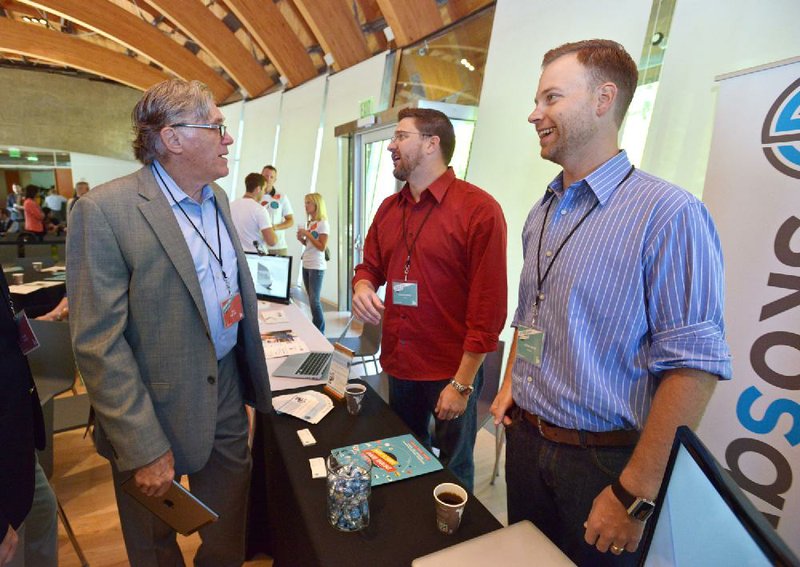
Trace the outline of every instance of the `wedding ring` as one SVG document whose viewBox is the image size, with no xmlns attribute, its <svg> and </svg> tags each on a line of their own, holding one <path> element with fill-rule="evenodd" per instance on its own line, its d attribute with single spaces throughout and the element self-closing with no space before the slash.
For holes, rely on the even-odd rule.
<svg viewBox="0 0 800 567">
<path fill-rule="evenodd" d="M 615 554 L 621 554 L 622 551 L 624 551 L 624 548 L 613 544 L 610 546 L 610 550 Z"/>
</svg>

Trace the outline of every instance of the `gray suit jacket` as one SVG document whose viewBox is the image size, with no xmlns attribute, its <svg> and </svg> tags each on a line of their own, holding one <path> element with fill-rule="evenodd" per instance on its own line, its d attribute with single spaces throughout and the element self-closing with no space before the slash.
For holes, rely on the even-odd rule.
<svg viewBox="0 0 800 567">
<path fill-rule="evenodd" d="M 199 282 L 190 252 L 173 212 L 148 166 L 136 172 L 97 187 L 78 201 L 72 213 L 67 241 L 67 282 L 73 349 L 97 417 L 98 452 L 114 461 L 120 471 L 135 469 L 148 464 L 172 448 L 177 475 L 201 470 L 209 458 L 214 438 L 217 402 L 217 362 Z M 272 410 L 269 378 L 257 323 L 257 298 L 242 249 L 232 223 L 227 197 L 219 187 L 212 184 L 221 215 L 235 248 L 244 313 L 235 350 L 247 402 L 263 412 Z"/>
</svg>

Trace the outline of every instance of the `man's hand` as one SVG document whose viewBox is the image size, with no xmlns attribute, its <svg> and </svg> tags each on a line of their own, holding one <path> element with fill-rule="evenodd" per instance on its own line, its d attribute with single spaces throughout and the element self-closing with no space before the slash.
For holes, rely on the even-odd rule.
<svg viewBox="0 0 800 567">
<path fill-rule="evenodd" d="M 0 544 L 0 566 L 8 564 L 14 558 L 18 542 L 18 537 L 16 531 L 9 525 L 5 536 Z"/>
<path fill-rule="evenodd" d="M 468 400 L 468 396 L 462 394 L 455 390 L 455 388 L 448 384 L 442 389 L 434 411 L 437 418 L 441 420 L 451 420 L 460 417 L 466 409 Z"/>
<path fill-rule="evenodd" d="M 496 396 L 490 408 L 490 412 L 494 417 L 494 423 L 497 427 L 501 422 L 505 426 L 510 425 L 512 421 L 508 414 L 509 411 L 514 405 L 512 394 L 511 381 L 510 376 L 504 383 L 502 387 Z"/>
<path fill-rule="evenodd" d="M 646 523 L 632 518 L 628 515 L 626 510 L 613 493 L 611 486 L 606 486 L 595 499 L 588 518 L 584 525 L 586 529 L 585 536 L 585 541 L 604 553 L 610 550 L 614 555 L 619 555 L 624 551 L 633 552 L 637 549 Z"/>
<path fill-rule="evenodd" d="M 380 321 L 385 308 L 369 281 L 361 280 L 355 283 L 352 301 L 352 313 L 359 319 L 367 323 L 378 325 Z"/>
<path fill-rule="evenodd" d="M 158 497 L 163 496 L 169 488 L 174 478 L 174 457 L 172 451 L 168 450 L 166 453 L 151 463 L 137 470 L 134 476 L 137 487 L 146 495 Z"/>
</svg>

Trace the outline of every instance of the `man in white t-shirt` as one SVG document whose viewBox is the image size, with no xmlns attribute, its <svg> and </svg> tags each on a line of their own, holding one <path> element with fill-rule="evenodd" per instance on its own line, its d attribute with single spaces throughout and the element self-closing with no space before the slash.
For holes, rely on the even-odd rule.
<svg viewBox="0 0 800 567">
<path fill-rule="evenodd" d="M 59 194 L 57 190 L 53 187 L 45 198 L 45 207 L 50 210 L 54 219 L 59 222 L 65 220 L 66 212 L 65 207 L 67 202 L 66 198 Z"/>
<path fill-rule="evenodd" d="M 294 225 L 293 214 L 293 210 L 287 195 L 279 193 L 274 186 L 277 176 L 277 169 L 271 165 L 267 165 L 262 170 L 262 174 L 266 181 L 266 185 L 263 196 L 261 200 L 261 204 L 268 212 L 278 241 L 273 245 L 269 245 L 269 253 L 284 256 L 288 255 L 288 248 L 285 235 L 285 231 Z"/>
<path fill-rule="evenodd" d="M 259 173 L 249 173 L 245 179 L 246 191 L 242 198 L 233 201 L 230 205 L 232 219 L 245 252 L 261 252 L 265 244 L 269 247 L 275 246 L 277 241 L 276 235 L 271 218 L 266 209 L 259 204 L 266 188 L 266 179 Z"/>
</svg>

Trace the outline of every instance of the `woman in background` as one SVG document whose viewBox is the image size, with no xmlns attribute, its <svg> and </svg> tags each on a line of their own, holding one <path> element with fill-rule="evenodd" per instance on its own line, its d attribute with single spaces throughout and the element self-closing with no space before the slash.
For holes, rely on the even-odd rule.
<svg viewBox="0 0 800 567">
<path fill-rule="evenodd" d="M 37 196 L 39 192 L 39 187 L 32 185 L 25 186 L 25 199 L 23 205 L 25 217 L 25 231 L 30 232 L 36 235 L 41 242 L 46 232 L 44 221 L 45 215 L 37 201 Z"/>
<path fill-rule="evenodd" d="M 321 302 L 321 289 L 326 267 L 325 251 L 327 246 L 329 231 L 326 208 L 323 198 L 319 193 L 310 193 L 305 196 L 304 201 L 307 218 L 306 228 L 297 228 L 297 238 L 305 248 L 302 255 L 303 273 L 303 280 L 307 292 L 314 325 L 324 334 L 325 324 Z"/>
</svg>

